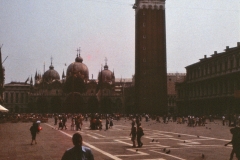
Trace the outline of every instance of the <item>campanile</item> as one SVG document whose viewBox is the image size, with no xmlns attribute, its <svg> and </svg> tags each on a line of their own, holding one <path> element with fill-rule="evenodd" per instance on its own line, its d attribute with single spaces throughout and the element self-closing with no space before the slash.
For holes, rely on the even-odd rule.
<svg viewBox="0 0 240 160">
<path fill-rule="evenodd" d="M 140 113 L 165 114 L 167 109 L 167 83 L 166 60 L 166 39 L 165 16 L 165 0 L 136 0 L 133 9 L 135 9 L 135 97 L 136 111 Z"/>
</svg>

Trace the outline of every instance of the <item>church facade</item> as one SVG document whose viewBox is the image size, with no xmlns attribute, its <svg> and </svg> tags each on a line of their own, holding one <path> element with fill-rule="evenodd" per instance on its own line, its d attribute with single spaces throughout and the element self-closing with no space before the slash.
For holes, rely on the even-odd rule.
<svg viewBox="0 0 240 160">
<path fill-rule="evenodd" d="M 31 86 L 29 97 L 29 109 L 36 112 L 49 113 L 63 112 L 72 113 L 91 113 L 124 113 L 125 98 L 123 92 L 123 82 L 115 82 L 115 77 L 114 72 L 110 71 L 106 61 L 104 68 L 99 72 L 98 79 L 89 79 L 89 73 L 87 65 L 83 63 L 83 59 L 79 53 L 76 58 L 74 62 L 69 65 L 65 74 L 63 70 L 61 80 L 59 73 L 55 70 L 52 62 L 48 70 L 42 75 L 36 72 L 34 79 L 35 80 L 34 84 L 32 78 L 30 81 Z M 128 88 L 132 86 L 124 86 L 124 88 Z"/>
</svg>

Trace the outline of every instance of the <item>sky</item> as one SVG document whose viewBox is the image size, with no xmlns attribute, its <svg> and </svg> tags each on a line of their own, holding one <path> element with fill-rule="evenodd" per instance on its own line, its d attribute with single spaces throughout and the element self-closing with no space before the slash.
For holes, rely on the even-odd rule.
<svg viewBox="0 0 240 160">
<path fill-rule="evenodd" d="M 80 53 L 84 64 L 86 64 L 89 70 L 89 77 L 96 79 L 102 65 L 105 65 L 105 57 L 110 70 L 115 72 L 115 78 L 131 78 L 135 71 L 135 12 L 131 7 L 136 1 L 132 0 L 35 0 L 0 0 L 0 45 L 3 45 L 1 51 L 3 60 L 7 57 L 3 64 L 5 68 L 5 83 L 16 82 L 24 82 L 27 78 L 32 76 L 34 78 L 36 71 L 43 74 L 45 65 L 46 72 L 51 64 L 51 56 L 54 69 L 61 75 L 75 59 L 77 54 L 76 50 L 80 47 L 81 51 Z M 240 39 L 240 0 L 166 0 L 166 33 L 167 55 L 167 73 L 186 73 L 185 67 L 189 65 L 197 62 L 206 55 L 208 57 L 216 51 L 219 53 L 224 52 L 225 46 L 236 47 Z"/>
</svg>

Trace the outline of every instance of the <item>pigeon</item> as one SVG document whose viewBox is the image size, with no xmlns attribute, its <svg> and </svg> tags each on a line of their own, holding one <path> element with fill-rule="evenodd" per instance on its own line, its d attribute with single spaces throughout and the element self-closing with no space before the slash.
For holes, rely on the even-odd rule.
<svg viewBox="0 0 240 160">
<path fill-rule="evenodd" d="M 181 137 L 181 135 L 178 135 L 178 137 Z"/>
<path fill-rule="evenodd" d="M 205 158 L 205 155 L 203 153 L 201 157 L 204 158 Z"/>
<path fill-rule="evenodd" d="M 136 149 L 136 153 L 138 150 L 139 149 Z"/>
<path fill-rule="evenodd" d="M 169 150 L 165 153 L 169 154 L 170 152 L 170 150 Z"/>
<path fill-rule="evenodd" d="M 166 149 L 166 148 L 164 148 L 163 150 L 165 153 Z"/>
<path fill-rule="evenodd" d="M 152 139 L 152 142 L 154 142 L 154 139 Z"/>
<path fill-rule="evenodd" d="M 185 144 L 185 141 L 184 142 Z"/>
<path fill-rule="evenodd" d="M 211 129 L 210 127 L 209 129 Z"/>
<path fill-rule="evenodd" d="M 197 136 L 198 138 L 200 137 L 198 136 Z"/>
</svg>

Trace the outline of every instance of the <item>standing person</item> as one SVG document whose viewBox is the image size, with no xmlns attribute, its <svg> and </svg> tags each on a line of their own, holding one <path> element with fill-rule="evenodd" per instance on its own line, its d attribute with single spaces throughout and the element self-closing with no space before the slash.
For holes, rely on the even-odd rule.
<svg viewBox="0 0 240 160">
<path fill-rule="evenodd" d="M 59 121 L 58 131 L 60 127 L 62 131 L 63 127 L 63 123 L 61 118 Z"/>
<path fill-rule="evenodd" d="M 224 127 L 225 124 L 225 116 L 223 114 L 222 119 L 222 123 Z"/>
<path fill-rule="evenodd" d="M 62 121 L 63 125 L 62 129 L 64 126 L 66 131 L 67 128 L 66 125 L 67 119 L 67 115 L 63 115 Z"/>
<path fill-rule="evenodd" d="M 132 124 L 131 133 L 130 132 L 131 140 L 133 143 L 133 147 L 136 147 L 135 140 L 136 140 L 137 132 L 137 127 L 136 129 L 135 124 L 136 123 Z"/>
<path fill-rule="evenodd" d="M 109 128 L 112 128 L 113 124 L 113 120 L 114 119 L 110 118 L 110 124 Z"/>
<path fill-rule="evenodd" d="M 56 114 L 54 117 L 54 121 L 55 121 L 54 125 L 57 125 L 58 116 Z"/>
<path fill-rule="evenodd" d="M 36 137 L 36 135 L 39 131 L 38 124 L 34 122 L 33 123 L 31 127 L 30 126 L 31 137 L 32 135 L 32 140 L 31 145 L 33 145 L 33 141 L 35 141 L 35 144 L 37 144 Z"/>
<path fill-rule="evenodd" d="M 106 130 L 108 130 L 109 121 L 107 117 L 106 120 Z"/>
<path fill-rule="evenodd" d="M 231 154 L 230 155 L 230 160 L 232 160 L 235 152 L 237 158 L 240 160 L 240 128 L 238 127 L 234 127 L 236 128 L 231 128 L 230 131 L 232 135 L 232 140 L 228 143 L 225 144 L 226 147 L 228 144 L 232 144 L 233 149 L 232 150 Z"/>
<path fill-rule="evenodd" d="M 74 145 L 74 147 L 65 151 L 64 155 L 63 155 L 61 160 L 83 160 L 81 159 L 88 160 L 94 160 L 94 157 L 91 151 L 91 149 L 82 145 L 83 141 L 82 137 L 79 133 L 75 133 L 72 137 L 72 141 Z"/>
<path fill-rule="evenodd" d="M 76 128 L 77 132 L 79 130 L 81 130 L 81 126 L 79 125 L 81 125 L 81 121 L 79 116 L 77 116 L 76 121 Z"/>
<path fill-rule="evenodd" d="M 144 135 L 143 130 L 141 124 L 142 123 L 139 123 L 137 129 L 137 139 L 138 147 L 142 147 L 143 143 L 141 141 L 141 137 Z"/>
</svg>

